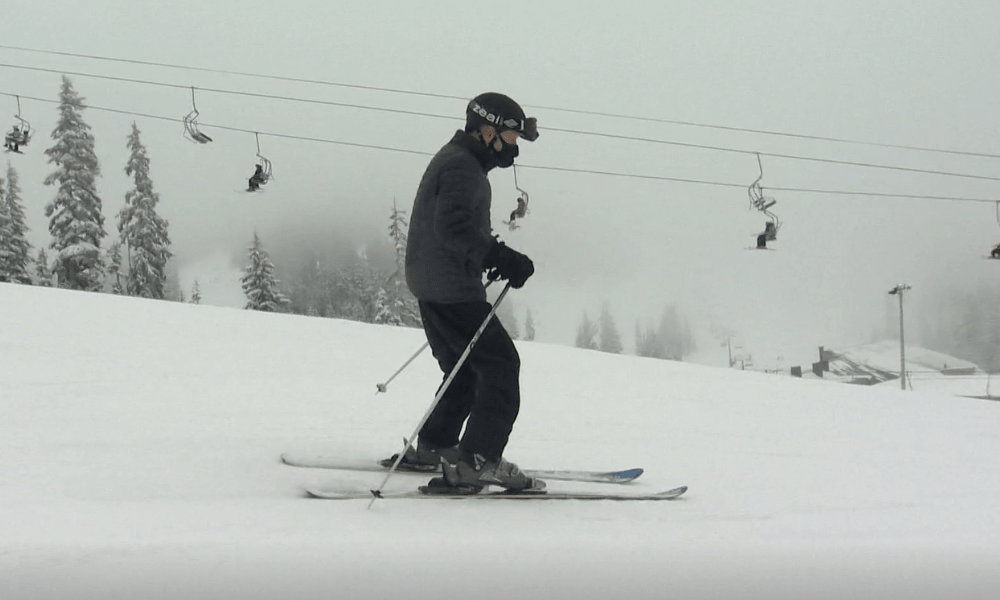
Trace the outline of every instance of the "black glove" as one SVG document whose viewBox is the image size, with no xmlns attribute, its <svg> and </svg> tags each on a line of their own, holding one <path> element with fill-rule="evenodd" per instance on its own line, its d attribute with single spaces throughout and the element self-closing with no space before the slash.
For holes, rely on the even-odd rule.
<svg viewBox="0 0 1000 600">
<path fill-rule="evenodd" d="M 494 238 L 493 242 L 483 259 L 483 267 L 490 272 L 487 277 L 491 280 L 504 279 L 508 280 L 511 286 L 516 289 L 521 288 L 529 277 L 535 272 L 532 261 L 525 255 L 507 247 L 504 242 L 499 242 Z"/>
</svg>

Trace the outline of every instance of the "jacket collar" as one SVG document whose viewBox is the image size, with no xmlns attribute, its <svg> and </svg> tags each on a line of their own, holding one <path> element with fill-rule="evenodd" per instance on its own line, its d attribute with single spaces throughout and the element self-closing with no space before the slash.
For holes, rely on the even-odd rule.
<svg viewBox="0 0 1000 600">
<path fill-rule="evenodd" d="M 495 160 L 492 154 L 482 142 L 463 130 L 458 130 L 449 143 L 458 145 L 466 149 L 475 157 L 482 167 L 484 172 L 488 172 L 496 166 Z"/>
</svg>

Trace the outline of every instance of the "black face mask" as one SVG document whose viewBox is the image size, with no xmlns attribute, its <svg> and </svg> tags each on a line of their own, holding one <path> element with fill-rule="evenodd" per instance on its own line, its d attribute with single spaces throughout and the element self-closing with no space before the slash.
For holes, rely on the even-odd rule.
<svg viewBox="0 0 1000 600">
<path fill-rule="evenodd" d="M 498 134 L 494 141 L 488 145 L 489 148 L 495 159 L 497 167 L 506 168 L 510 167 L 514 164 L 514 160 L 519 154 L 519 147 L 515 144 L 506 144 Z M 500 150 L 495 150 L 495 145 L 498 140 L 502 146 Z"/>
</svg>

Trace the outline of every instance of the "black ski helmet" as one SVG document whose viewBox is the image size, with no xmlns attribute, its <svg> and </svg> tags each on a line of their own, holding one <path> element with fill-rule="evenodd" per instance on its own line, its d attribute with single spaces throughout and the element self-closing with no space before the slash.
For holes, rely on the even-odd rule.
<svg viewBox="0 0 1000 600">
<path fill-rule="evenodd" d="M 500 93 L 488 92 L 477 96 L 470 101 L 466 113 L 466 130 L 470 131 L 487 124 L 496 127 L 498 131 L 511 130 L 515 131 L 524 139 L 530 142 L 538 139 L 537 123 L 535 118 L 528 118 L 521 107 L 511 98 Z"/>
</svg>

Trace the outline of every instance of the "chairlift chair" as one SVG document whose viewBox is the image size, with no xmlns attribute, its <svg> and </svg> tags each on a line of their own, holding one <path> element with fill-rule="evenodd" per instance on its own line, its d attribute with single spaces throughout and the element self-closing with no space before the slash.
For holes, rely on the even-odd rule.
<svg viewBox="0 0 1000 600">
<path fill-rule="evenodd" d="M 19 96 L 15 96 L 17 101 L 17 105 L 18 109 L 15 117 L 19 122 L 13 126 L 12 130 L 5 135 L 4 147 L 11 151 L 20 153 L 20 147 L 28 145 L 33 134 L 33 130 L 29 122 L 21 116 Z"/>
<path fill-rule="evenodd" d="M 760 173 L 758 177 L 748 188 L 748 194 L 750 201 L 751 208 L 767 213 L 769 208 L 773 207 L 778 202 L 774 198 L 765 196 L 762 187 L 760 183 L 763 176 L 762 166 L 759 153 L 758 152 L 757 156 Z"/>
<path fill-rule="evenodd" d="M 271 162 L 266 158 L 261 155 L 258 155 L 259 160 L 257 164 L 261 166 L 262 170 L 263 183 L 266 183 L 273 177 L 272 172 Z"/>
<path fill-rule="evenodd" d="M 200 131 L 197 121 L 199 114 L 195 101 L 195 92 L 194 87 L 191 87 L 193 110 L 186 115 L 183 119 L 184 127 L 184 137 L 190 141 L 201 144 L 205 144 L 212 141 L 212 138 Z"/>
<path fill-rule="evenodd" d="M 768 219 L 765 223 L 765 228 L 763 232 L 757 235 L 757 248 L 766 248 L 766 241 L 776 241 L 778 231 L 780 228 L 781 223 L 778 217 L 770 209 L 777 203 L 776 199 L 764 195 L 763 189 L 760 183 L 762 179 L 763 175 L 762 165 L 759 153 L 758 152 L 757 157 L 760 174 L 756 180 L 748 187 L 748 194 L 750 202 L 750 207 L 764 213 Z"/>
<path fill-rule="evenodd" d="M 265 183 L 273 178 L 271 162 L 260 153 L 259 133 L 255 132 L 255 136 L 257 145 L 257 153 L 256 155 L 259 160 L 258 164 L 262 167 L 262 171 Z"/>
<path fill-rule="evenodd" d="M 520 188 L 517 182 L 516 169 L 516 164 L 513 168 L 514 176 L 514 183 L 515 187 L 519 193 L 517 200 L 517 207 L 511 212 L 509 221 L 503 221 L 512 231 L 520 228 L 515 219 L 524 218 L 528 212 L 528 208 L 529 196 L 527 192 Z"/>
<path fill-rule="evenodd" d="M 255 132 L 255 136 L 257 145 L 257 155 L 258 161 L 255 166 L 255 171 L 248 181 L 248 191 L 253 192 L 259 191 L 261 185 L 265 185 L 273 178 L 271 162 L 260 153 L 259 133 Z"/>
</svg>

